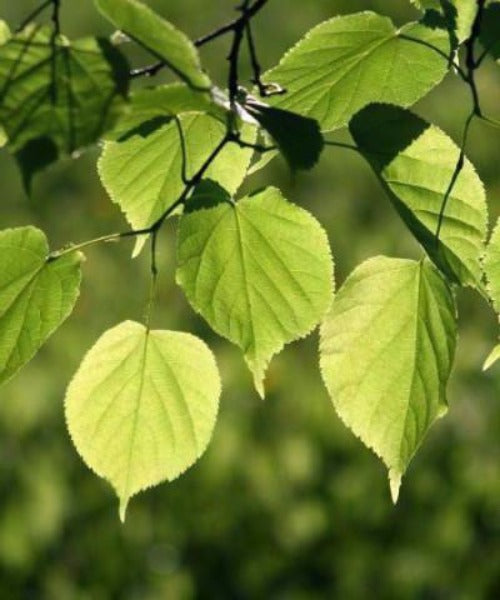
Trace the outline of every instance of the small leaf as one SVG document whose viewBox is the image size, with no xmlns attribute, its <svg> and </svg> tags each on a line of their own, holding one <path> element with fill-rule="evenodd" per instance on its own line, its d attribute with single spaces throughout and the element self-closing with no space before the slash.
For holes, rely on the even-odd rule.
<svg viewBox="0 0 500 600">
<path fill-rule="evenodd" d="M 259 102 L 246 101 L 244 107 L 257 122 L 272 136 L 292 170 L 301 169 L 311 169 L 317 162 L 324 146 L 324 141 L 317 121 L 285 110 L 271 107 Z"/>
<path fill-rule="evenodd" d="M 484 363 L 483 367 L 483 371 L 485 371 L 492 367 L 499 359 L 500 357 L 500 344 L 495 346 L 488 356 Z"/>
<path fill-rule="evenodd" d="M 214 103 L 209 93 L 196 91 L 181 82 L 151 88 L 141 89 L 132 93 L 128 104 L 122 116 L 108 138 L 115 140 L 134 133 L 141 133 L 140 127 L 146 128 L 154 122 L 162 124 L 160 118 L 169 121 L 171 117 L 187 112 L 204 112 L 226 123 L 227 111 Z"/>
<path fill-rule="evenodd" d="M 302 114 L 318 121 L 322 131 L 330 131 L 346 125 L 352 116 L 367 104 L 374 102 L 386 102 L 408 107 L 421 98 L 442 80 L 448 69 L 448 62 L 445 57 L 440 56 L 432 46 L 447 55 L 450 49 L 448 31 L 436 28 L 432 29 L 421 24 L 411 23 L 397 30 L 388 18 L 369 12 L 363 12 L 334 18 L 312 29 L 299 43 L 286 53 L 279 65 L 266 74 L 265 79 L 270 82 L 276 82 L 287 90 L 286 94 L 269 100 L 274 106 Z"/>
<path fill-rule="evenodd" d="M 203 454 L 210 440 L 216 419 L 220 392 L 220 380 L 214 356 L 203 342 L 190 334 L 168 331 L 149 331 L 138 323 L 127 321 L 105 332 L 86 356 L 68 388 L 65 404 L 68 429 L 77 450 L 89 467 L 112 484 L 120 500 L 120 517 L 123 522 L 129 498 L 141 491 L 166 480 L 171 481 L 180 475 Z"/>
<path fill-rule="evenodd" d="M 386 105 L 372 105 L 359 112 L 350 122 L 350 130 L 360 150 L 370 163 L 388 191 L 392 203 L 412 233 L 425 249 L 429 256 L 452 282 L 476 287 L 482 291 L 482 272 L 480 260 L 483 253 L 487 227 L 487 207 L 484 187 L 473 166 L 466 158 L 445 205 L 444 199 L 455 171 L 460 151 L 453 141 L 438 128 L 428 123 L 409 111 Z M 443 205 L 444 209 L 438 239 L 437 235 Z"/>
<path fill-rule="evenodd" d="M 99 161 L 98 170 L 102 181 L 112 200 L 118 204 L 125 214 L 128 221 L 134 229 L 149 227 L 171 206 L 178 200 L 185 187 L 182 177 L 183 155 L 178 126 L 173 119 L 150 133 L 143 135 L 139 129 L 122 141 L 107 141 Z M 226 126 L 216 119 L 206 114 L 193 112 L 179 115 L 179 121 L 182 127 L 187 159 L 186 174 L 190 178 L 198 171 L 226 134 Z M 253 151 L 231 143 L 225 147 L 206 172 L 205 177 L 218 182 L 233 195 L 245 177 Z M 253 141 L 256 135 L 255 128 L 246 125 L 243 137 L 246 141 Z"/>
<path fill-rule="evenodd" d="M 120 53 L 105 40 L 90 38 L 70 42 L 62 36 L 53 38 L 51 27 L 29 26 L 0 47 L 0 124 L 6 132 L 11 150 L 18 153 L 32 140 L 48 139 L 60 153 L 70 154 L 97 141 L 101 134 L 112 126 L 123 107 L 128 85 L 128 65 Z M 32 161 L 24 165 L 26 174 L 33 171 Z M 34 162 L 40 165 L 48 162 L 46 158 Z"/>
<path fill-rule="evenodd" d="M 194 309 L 204 317 L 215 331 L 240 347 L 253 374 L 256 388 L 263 398 L 264 394 L 263 380 L 269 361 L 285 344 L 304 336 L 314 329 L 329 308 L 333 291 L 333 268 L 327 235 L 310 213 L 287 202 L 277 189 L 269 188 L 252 196 L 246 197 L 233 204 L 222 198 L 214 208 L 199 210 L 183 216 L 180 221 L 177 250 L 178 262 L 176 278 Z"/>
<path fill-rule="evenodd" d="M 484 269 L 488 285 L 488 293 L 493 302 L 494 307 L 498 314 L 500 311 L 500 220 L 498 220 L 488 243 L 484 260 Z"/>
<path fill-rule="evenodd" d="M 0 45 L 4 44 L 10 39 L 11 33 L 8 25 L 5 21 L 1 20 L 0 21 Z"/>
<path fill-rule="evenodd" d="M 46 238 L 42 231 L 31 227 L 16 228 L 0 231 L 0 384 L 4 383 L 32 358 L 49 337 L 64 321 L 72 311 L 78 296 L 81 276 L 80 266 L 81 256 L 78 252 L 69 253 L 56 260 L 47 261 L 49 251 Z"/>
<path fill-rule="evenodd" d="M 135 0 L 95 0 L 96 6 L 104 16 L 120 30 L 143 46 L 158 58 L 163 61 L 180 77 L 193 88 L 206 89 L 210 88 L 210 80 L 202 70 L 197 50 L 187 36 L 142 3 Z"/>
<path fill-rule="evenodd" d="M 346 425 L 383 460 L 388 469 L 393 501 L 397 500 L 400 481 L 411 459 L 433 422 L 447 411 L 446 388 L 453 362 L 456 342 L 456 310 L 453 295 L 441 276 L 429 262 L 376 257 L 360 265 L 347 279 L 336 296 L 331 310 L 321 328 L 320 361 L 323 378 L 337 412 Z"/>
<path fill-rule="evenodd" d="M 454 35 L 453 45 L 455 46 L 463 42 L 470 37 L 473 24 L 477 14 L 478 8 L 478 4 L 477 0 L 411 0 L 415 5 L 422 10 L 434 13 L 440 17 L 444 26 Z"/>
<path fill-rule="evenodd" d="M 482 45 L 485 49 L 498 64 L 500 61 L 500 2 L 491 2 L 485 7 L 481 23 L 481 29 L 479 38 Z"/>
</svg>

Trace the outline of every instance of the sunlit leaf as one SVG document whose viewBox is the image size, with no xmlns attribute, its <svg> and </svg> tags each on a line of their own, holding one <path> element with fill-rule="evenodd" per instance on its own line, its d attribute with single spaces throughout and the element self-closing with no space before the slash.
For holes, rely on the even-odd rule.
<svg viewBox="0 0 500 600">
<path fill-rule="evenodd" d="M 488 293 L 493 302 L 495 308 L 498 313 L 500 313 L 500 221 L 498 221 L 488 243 L 484 260 L 484 269 L 488 285 Z"/>
<path fill-rule="evenodd" d="M 286 201 L 277 189 L 269 188 L 252 196 L 248 196 L 233 204 L 224 198 L 213 208 L 193 212 L 181 218 L 178 236 L 178 266 L 176 278 L 194 309 L 204 317 L 214 330 L 240 347 L 253 374 L 255 385 L 260 395 L 264 396 L 263 380 L 270 359 L 287 343 L 306 335 L 315 328 L 330 306 L 333 286 L 333 267 L 326 233 L 310 213 Z"/>
<path fill-rule="evenodd" d="M 444 26 L 448 28 L 455 37 L 454 44 L 461 43 L 470 37 L 472 28 L 478 9 L 478 4 L 477 0 L 410 0 L 420 9 L 426 11 L 430 11 L 441 17 Z"/>
<path fill-rule="evenodd" d="M 495 346 L 488 356 L 483 365 L 483 371 L 485 371 L 492 367 L 500 358 L 500 344 Z"/>
<path fill-rule="evenodd" d="M 81 256 L 78 252 L 69 253 L 53 261 L 47 261 L 49 250 L 46 238 L 43 232 L 33 227 L 16 228 L 0 231 L 0 384 L 8 380 L 23 366 L 29 361 L 48 338 L 62 323 L 72 311 L 78 296 L 81 276 L 80 268 Z"/>
<path fill-rule="evenodd" d="M 96 5 L 103 15 L 108 19 L 120 30 L 146 48 L 158 58 L 163 61 L 180 77 L 192 87 L 206 89 L 210 87 L 210 80 L 202 70 L 197 50 L 187 36 L 157 14 L 144 4 L 136 0 L 94 0 Z"/>
<path fill-rule="evenodd" d="M 447 31 L 415 23 L 411 23 L 397 30 L 388 18 L 369 12 L 363 12 L 350 15 L 336 17 L 315 27 L 295 46 L 285 54 L 279 65 L 266 74 L 266 82 L 276 82 L 287 89 L 287 93 L 269 100 L 275 106 L 292 111 L 317 120 L 323 131 L 334 130 L 346 125 L 351 117 L 362 108 L 371 102 L 386 102 L 408 107 L 422 97 L 441 81 L 448 68 L 449 36 Z M 433 46 L 443 53 L 444 57 L 428 45 Z"/>
<path fill-rule="evenodd" d="M 383 460 L 388 469 L 393 501 L 397 500 L 401 479 L 411 459 L 433 422 L 447 411 L 446 387 L 452 366 L 456 341 L 456 310 L 453 295 L 438 271 L 428 262 L 376 257 L 360 265 L 347 279 L 337 294 L 332 307 L 321 328 L 320 360 L 322 375 L 337 412 L 346 425 Z"/>
<path fill-rule="evenodd" d="M 370 163 L 389 192 L 392 203 L 413 234 L 423 246 L 432 260 L 453 282 L 482 288 L 481 280 L 482 272 L 480 260 L 483 253 L 487 227 L 487 208 L 484 187 L 472 164 L 466 159 L 463 167 L 444 206 L 444 199 L 456 168 L 460 151 L 454 142 L 437 127 L 428 123 L 409 111 L 388 105 L 372 105 L 362 110 L 350 123 L 350 130 L 360 150 Z M 443 204 L 444 208 L 438 240 L 437 235 Z"/>
<path fill-rule="evenodd" d="M 178 125 L 175 120 L 171 119 L 166 123 L 150 131 L 146 126 L 152 122 L 147 121 L 145 130 L 137 129 L 121 141 L 106 141 L 98 166 L 100 177 L 112 200 L 120 206 L 131 226 L 136 229 L 150 226 L 171 206 L 178 200 L 186 185 L 182 178 L 183 154 Z M 187 160 L 186 175 L 191 178 L 201 167 L 226 134 L 226 126 L 218 120 L 206 114 L 193 112 L 179 115 L 179 121 L 182 128 Z M 252 154 L 252 149 L 243 149 L 233 143 L 226 146 L 207 171 L 205 177 L 219 183 L 233 195 L 245 177 Z M 255 128 L 248 126 L 242 138 L 252 143 L 256 137 Z"/>
<path fill-rule="evenodd" d="M 127 321 L 105 332 L 85 357 L 68 389 L 65 404 L 68 429 L 78 452 L 89 467 L 112 484 L 120 500 L 120 516 L 123 522 L 129 499 L 140 491 L 166 480 L 173 480 L 194 463 L 204 452 L 210 440 L 217 415 L 220 390 L 220 380 L 214 356 L 203 342 L 190 334 L 168 331 L 149 331 L 138 323 Z"/>
</svg>

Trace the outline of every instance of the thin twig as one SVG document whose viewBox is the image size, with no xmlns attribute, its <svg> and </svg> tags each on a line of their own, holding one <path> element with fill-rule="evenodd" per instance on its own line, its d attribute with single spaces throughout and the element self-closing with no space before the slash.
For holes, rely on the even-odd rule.
<svg viewBox="0 0 500 600">
<path fill-rule="evenodd" d="M 44 10 L 50 5 L 52 4 L 52 0 L 46 0 L 30 13 L 21 23 L 16 30 L 16 34 L 21 31 Z"/>
<path fill-rule="evenodd" d="M 338 147 L 352 150 L 358 152 L 360 152 L 359 148 L 355 145 L 341 142 L 334 141 L 324 140 L 324 145 Z"/>
</svg>

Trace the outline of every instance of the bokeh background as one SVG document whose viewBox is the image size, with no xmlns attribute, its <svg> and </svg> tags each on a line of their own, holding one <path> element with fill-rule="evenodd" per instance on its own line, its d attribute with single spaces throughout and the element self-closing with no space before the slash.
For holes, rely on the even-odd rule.
<svg viewBox="0 0 500 600">
<path fill-rule="evenodd" d="M 407 472 L 397 507 L 391 504 L 384 466 L 347 431 L 335 414 L 318 374 L 317 335 L 287 347 L 272 363 L 267 382 L 268 398 L 263 402 L 257 397 L 239 351 L 214 335 L 190 309 L 174 283 L 174 222 L 167 225 L 161 239 L 161 287 L 154 326 L 191 331 L 203 337 L 215 350 L 225 386 L 213 442 L 198 464 L 175 482 L 159 486 L 133 499 L 124 526 L 119 523 L 116 500 L 109 485 L 92 474 L 76 454 L 65 428 L 63 406 L 65 388 L 84 353 L 104 330 L 123 320 L 142 318 L 148 283 L 147 257 L 131 261 L 128 241 L 88 249 L 81 297 L 73 316 L 14 380 L 0 390 L 0 597 L 67 600 L 230 598 L 314 599 L 330 598 L 465 599 L 500 598 L 500 367 L 482 375 L 480 366 L 497 337 L 496 319 L 485 304 L 472 292 L 460 293 L 460 342 L 454 375 L 449 388 L 450 412 L 433 429 Z M 279 185 L 289 199 L 312 210 L 328 230 L 336 262 L 336 277 L 339 284 L 359 262 L 375 254 L 408 257 L 419 256 L 420 250 L 400 222 L 367 165 L 351 151 L 329 147 L 315 171 L 292 178 L 280 159 L 246 182 L 246 190 L 266 184 Z M 32 198 L 25 196 L 15 163 L 5 150 L 0 152 L 0 228 L 34 223 L 46 231 L 54 248 L 125 228 L 124 219 L 108 199 L 96 174 L 97 147 L 75 160 L 64 160 L 36 178 Z M 264 68 L 274 65 L 282 53 L 313 25 L 336 14 L 369 9 L 391 16 L 398 25 L 417 16 L 409 1 L 329 0 L 272 0 L 256 21 L 256 35 Z M 233 0 L 159 0 L 150 4 L 194 38 L 233 17 Z M 468 153 L 487 187 L 492 223 L 500 209 L 500 131 L 476 122 L 472 128 Z M 469 104 L 468 90 L 453 75 L 414 109 L 435 122 L 458 141 Z M 111 28 L 97 14 L 90 0 L 62 0 L 62 28 L 70 37 L 111 33 Z M 478 78 L 485 112 L 499 118 L 500 68 L 486 60 Z M 228 38 L 203 49 L 202 57 L 214 78 L 224 84 Z M 38 4 L 32 0 L 0 1 L 0 16 L 14 26 Z M 149 63 L 145 53 L 130 52 L 136 66 Z M 154 82 L 169 81 L 164 74 Z"/>
</svg>

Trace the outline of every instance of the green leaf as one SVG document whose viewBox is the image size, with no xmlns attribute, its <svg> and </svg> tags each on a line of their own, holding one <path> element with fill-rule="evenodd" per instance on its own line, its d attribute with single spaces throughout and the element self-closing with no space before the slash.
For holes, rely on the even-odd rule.
<svg viewBox="0 0 500 600">
<path fill-rule="evenodd" d="M 180 77 L 193 88 L 208 89 L 210 85 L 210 80 L 202 70 L 197 50 L 188 37 L 145 5 L 135 0 L 95 0 L 95 4 L 102 14 L 119 29 L 143 46 L 159 59 L 163 61 Z"/>
<path fill-rule="evenodd" d="M 67 426 L 76 448 L 87 465 L 100 476 L 108 480 L 114 488 L 120 500 L 120 517 L 123 522 L 129 499 L 139 492 L 163 481 L 175 479 L 196 461 L 204 452 L 210 440 L 216 419 L 220 392 L 220 380 L 214 356 L 203 342 L 190 334 L 168 331 L 149 331 L 140 324 L 128 320 L 105 332 L 86 356 L 69 386 L 65 402 Z"/>
<path fill-rule="evenodd" d="M 98 164 L 98 170 L 102 181 L 112 200 L 120 206 L 133 229 L 149 227 L 170 207 L 178 200 L 185 187 L 182 177 L 183 157 L 182 146 L 177 123 L 173 119 L 150 133 L 141 134 L 140 128 L 132 135 L 121 141 L 107 141 Z M 226 127 L 218 120 L 206 114 L 193 112 L 179 115 L 179 120 L 182 127 L 187 159 L 186 175 L 191 178 L 201 167 L 226 134 Z M 206 172 L 205 177 L 219 183 L 233 195 L 245 177 L 253 151 L 231 143 L 225 147 Z M 246 141 L 254 141 L 256 133 L 255 128 L 246 125 L 243 137 Z"/>
<path fill-rule="evenodd" d="M 8 25 L 5 21 L 1 20 L 0 21 L 0 45 L 1 45 L 5 43 L 10 39 L 11 33 Z"/>
<path fill-rule="evenodd" d="M 79 149 L 94 143 L 104 131 L 111 127 L 122 109 L 128 85 L 128 66 L 120 53 L 106 40 L 87 38 L 72 42 L 61 36 L 53 38 L 51 28 L 30 26 L 14 36 L 0 48 L 0 124 L 5 129 L 11 150 L 18 153 L 30 140 L 50 139 L 61 153 L 70 154 Z"/>
<path fill-rule="evenodd" d="M 500 344 L 495 346 L 488 356 L 484 363 L 483 367 L 483 371 L 485 371 L 492 367 L 500 358 Z"/>
<path fill-rule="evenodd" d="M 54 261 L 47 261 L 49 250 L 46 238 L 42 231 L 32 227 L 15 228 L 0 231 L 0 384 L 4 383 L 32 358 L 53 332 L 59 327 L 72 311 L 78 296 L 81 276 L 80 266 L 81 256 L 78 252 L 69 253 Z"/>
<path fill-rule="evenodd" d="M 370 163 L 388 191 L 392 203 L 412 233 L 425 249 L 429 256 L 452 282 L 474 286 L 481 290 L 482 270 L 480 260 L 483 253 L 487 227 L 487 208 L 484 188 L 472 164 L 466 158 L 463 168 L 457 178 L 445 206 L 438 240 L 436 235 L 445 196 L 456 168 L 460 151 L 453 141 L 438 128 L 410 112 L 396 107 L 384 105 L 372 105 L 362 110 L 350 123 L 350 130 L 360 150 Z"/>
<path fill-rule="evenodd" d="M 315 328 L 330 306 L 333 288 L 333 268 L 327 235 L 310 213 L 287 202 L 277 189 L 269 188 L 252 196 L 246 197 L 234 204 L 221 198 L 219 204 L 213 208 L 193 212 L 182 217 L 179 226 L 177 251 L 178 263 L 176 278 L 194 309 L 202 315 L 216 332 L 238 345 L 243 350 L 247 363 L 253 374 L 256 388 L 263 398 L 264 394 L 263 380 L 269 361 L 287 343 L 306 335 Z"/>
<path fill-rule="evenodd" d="M 292 170 L 301 169 L 311 169 L 317 162 L 324 146 L 324 141 L 317 121 L 304 117 L 292 112 L 268 106 L 261 102 L 245 102 L 244 108 L 273 138 Z"/>
<path fill-rule="evenodd" d="M 446 388 L 453 362 L 456 342 L 456 310 L 453 295 L 441 276 L 429 262 L 376 257 L 364 262 L 349 276 L 336 296 L 331 310 L 321 327 L 320 362 L 323 378 L 337 412 L 346 425 L 383 460 L 388 469 L 392 496 L 396 503 L 401 479 L 411 459 L 433 422 L 447 411 Z"/>
<path fill-rule="evenodd" d="M 436 13 L 443 20 L 442 23 L 455 36 L 454 45 L 460 44 L 470 37 L 473 24 L 477 14 L 478 8 L 477 0 L 411 0 L 419 9 Z"/>
<path fill-rule="evenodd" d="M 492 301 L 496 311 L 500 314 L 500 219 L 499 219 L 494 229 L 487 246 L 484 261 L 484 270 L 488 285 L 488 293 Z"/>
<path fill-rule="evenodd" d="M 276 82 L 287 89 L 288 93 L 270 100 L 277 107 L 293 111 L 317 120 L 324 132 L 337 129 L 347 124 L 351 117 L 362 108 L 372 102 L 386 102 L 408 107 L 421 98 L 442 80 L 448 69 L 448 60 L 429 47 L 429 43 L 446 55 L 450 52 L 449 35 L 445 30 L 429 28 L 421 24 L 411 23 L 397 30 L 388 18 L 369 12 L 363 12 L 334 18 L 312 29 L 299 43 L 286 53 L 279 65 L 266 74 L 265 79 L 269 82 Z"/>
<path fill-rule="evenodd" d="M 485 49 L 497 63 L 500 62 L 500 2 L 491 2 L 485 9 L 483 15 L 480 34 L 479 38 L 481 43 Z"/>
<path fill-rule="evenodd" d="M 228 112 L 214 103 L 209 93 L 197 91 L 182 83 L 174 83 L 153 88 L 142 89 L 132 93 L 128 104 L 122 116 L 117 123 L 109 138 L 114 140 L 118 140 L 137 129 L 144 127 L 148 124 L 163 124 L 171 117 L 187 112 L 202 112 L 207 113 L 225 123 Z"/>
</svg>

